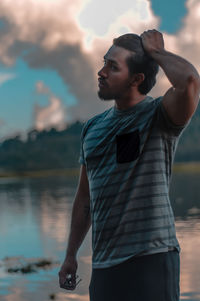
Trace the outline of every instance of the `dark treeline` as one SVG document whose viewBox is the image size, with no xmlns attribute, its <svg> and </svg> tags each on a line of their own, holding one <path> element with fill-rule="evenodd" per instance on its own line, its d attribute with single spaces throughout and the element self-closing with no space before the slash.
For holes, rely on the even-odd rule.
<svg viewBox="0 0 200 301">
<path fill-rule="evenodd" d="M 20 136 L 7 139 L 0 144 L 0 170 L 11 171 L 30 171 L 46 169 L 52 169 L 75 168 L 79 166 L 78 159 L 79 159 L 80 143 L 80 136 L 83 125 L 81 122 L 75 122 L 62 131 L 59 131 L 54 128 L 42 131 L 32 130 L 28 133 L 26 141 L 23 141 Z M 199 116 L 200 110 L 199 108 L 193 117 L 190 125 L 181 136 L 175 159 L 175 162 L 179 162 L 200 161 L 200 121 Z"/>
<path fill-rule="evenodd" d="M 80 134 L 84 123 L 76 122 L 61 131 L 59 131 L 54 128 L 42 131 L 32 130 L 28 133 L 26 141 L 22 141 L 21 137 L 17 136 L 13 138 L 7 139 L 0 144 L 0 169 L 10 171 L 31 171 L 45 169 L 57 169 L 77 167 L 80 166 L 78 162 L 80 149 Z"/>
</svg>

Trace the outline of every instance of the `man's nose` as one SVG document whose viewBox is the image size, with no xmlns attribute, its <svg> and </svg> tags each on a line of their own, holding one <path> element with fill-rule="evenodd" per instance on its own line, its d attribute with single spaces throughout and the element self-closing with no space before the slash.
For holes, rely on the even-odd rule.
<svg viewBox="0 0 200 301">
<path fill-rule="evenodd" d="M 106 69 L 104 65 L 99 71 L 98 74 L 98 76 L 105 78 L 107 77 Z"/>
</svg>

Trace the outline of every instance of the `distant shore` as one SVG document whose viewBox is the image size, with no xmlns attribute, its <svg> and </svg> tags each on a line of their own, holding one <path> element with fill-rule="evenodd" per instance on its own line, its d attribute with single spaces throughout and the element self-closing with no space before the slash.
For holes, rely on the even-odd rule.
<svg viewBox="0 0 200 301">
<path fill-rule="evenodd" d="M 173 166 L 173 172 L 178 173 L 200 173 L 200 163 L 199 161 L 197 162 L 189 162 L 175 163 Z"/>
<path fill-rule="evenodd" d="M 9 178 L 28 177 L 39 177 L 60 176 L 78 176 L 79 174 L 79 168 L 69 168 L 67 169 L 60 169 L 46 170 L 26 171 L 0 171 L 0 178 Z M 200 162 L 184 162 L 182 163 L 175 163 L 173 166 L 173 172 L 176 173 L 200 173 Z"/>
<path fill-rule="evenodd" d="M 59 176 L 78 176 L 79 174 L 79 168 L 70 168 L 68 169 L 61 169 L 45 170 L 27 171 L 0 171 L 0 178 L 6 178 L 31 177 L 40 177 Z"/>
</svg>

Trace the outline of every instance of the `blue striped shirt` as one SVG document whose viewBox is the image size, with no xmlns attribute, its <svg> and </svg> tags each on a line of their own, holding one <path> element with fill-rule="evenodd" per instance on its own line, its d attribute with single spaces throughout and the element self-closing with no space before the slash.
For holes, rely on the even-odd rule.
<svg viewBox="0 0 200 301">
<path fill-rule="evenodd" d="M 128 110 L 122 111 L 113 107 L 89 120 L 85 125 L 82 132 L 81 145 L 80 163 L 86 165 L 87 173 L 89 182 L 92 229 L 93 268 L 104 268 L 118 264 L 133 256 L 165 252 L 172 248 L 180 249 L 176 236 L 174 221 L 174 217 L 169 198 L 169 184 L 174 156 L 178 141 L 184 127 L 176 126 L 171 123 L 162 104 L 162 97 L 155 99 L 148 96 L 143 100 Z"/>
</svg>

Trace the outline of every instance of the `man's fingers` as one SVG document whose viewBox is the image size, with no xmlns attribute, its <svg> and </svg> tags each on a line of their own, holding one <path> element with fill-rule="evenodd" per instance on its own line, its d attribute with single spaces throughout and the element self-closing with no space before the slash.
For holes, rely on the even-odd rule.
<svg viewBox="0 0 200 301">
<path fill-rule="evenodd" d="M 155 34 L 156 33 L 161 34 L 158 30 L 154 29 L 150 29 L 150 30 L 145 31 L 140 35 L 142 36 L 154 33 Z"/>
<path fill-rule="evenodd" d="M 63 286 L 66 280 L 66 278 L 63 278 L 63 277 L 59 279 L 59 283 L 60 287 Z"/>
<path fill-rule="evenodd" d="M 149 29 L 151 30 L 144 31 L 141 35 L 142 44 L 145 51 L 151 56 L 152 53 L 159 51 L 164 49 L 164 41 L 162 33 L 158 31 L 155 29 Z"/>
<path fill-rule="evenodd" d="M 75 290 L 76 286 L 76 284 L 72 286 L 70 286 L 70 287 L 63 284 L 59 286 L 61 287 L 60 288 L 67 290 Z"/>
<path fill-rule="evenodd" d="M 62 272 L 59 272 L 58 276 L 59 274 L 59 284 L 61 285 L 65 282 L 66 278 L 66 274 Z"/>
<path fill-rule="evenodd" d="M 74 274 L 64 273 L 59 273 L 59 282 L 60 288 L 66 289 L 69 290 L 74 290 L 76 287 L 76 274 L 72 273 Z"/>
</svg>

